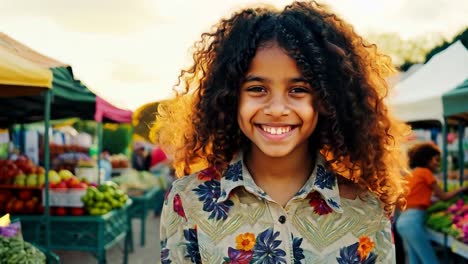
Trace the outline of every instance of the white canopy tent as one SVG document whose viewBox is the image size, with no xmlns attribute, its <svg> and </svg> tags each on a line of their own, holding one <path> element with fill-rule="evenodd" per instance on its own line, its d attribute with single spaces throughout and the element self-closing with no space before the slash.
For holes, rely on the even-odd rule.
<svg viewBox="0 0 468 264">
<path fill-rule="evenodd" d="M 433 57 L 413 74 L 396 85 L 389 102 L 394 114 L 403 121 L 410 122 L 435 120 L 443 122 L 443 114 L 442 95 L 451 90 L 468 78 L 468 51 L 459 40 L 446 49 Z"/>
</svg>

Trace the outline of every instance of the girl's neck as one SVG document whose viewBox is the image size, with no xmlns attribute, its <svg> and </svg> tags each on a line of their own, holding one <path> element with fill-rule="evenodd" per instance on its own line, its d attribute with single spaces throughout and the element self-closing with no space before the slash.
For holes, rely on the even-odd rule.
<svg viewBox="0 0 468 264">
<path fill-rule="evenodd" d="M 279 179 L 276 180 L 289 180 L 292 178 L 298 179 L 298 174 L 305 174 L 307 179 L 312 171 L 316 156 L 308 152 L 289 155 L 285 157 L 276 158 L 265 155 L 260 151 L 254 149 L 246 154 L 245 161 L 252 175 L 255 174 L 256 177 L 267 177 L 272 178 L 271 180 Z"/>
<path fill-rule="evenodd" d="M 285 157 L 278 158 L 270 157 L 266 155 L 258 149 L 253 148 L 250 152 L 245 153 L 244 161 L 257 186 L 270 195 L 275 201 L 284 206 L 304 185 L 313 170 L 316 156 L 307 151 L 301 152 L 295 152 Z"/>
</svg>

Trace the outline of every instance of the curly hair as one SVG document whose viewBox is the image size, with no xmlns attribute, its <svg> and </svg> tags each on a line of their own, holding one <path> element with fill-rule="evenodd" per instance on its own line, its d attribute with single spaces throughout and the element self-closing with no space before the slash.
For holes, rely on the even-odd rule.
<svg viewBox="0 0 468 264">
<path fill-rule="evenodd" d="M 280 11 L 270 7 L 247 8 L 218 23 L 211 32 L 202 34 L 200 41 L 195 43 L 193 56 L 194 64 L 181 72 L 175 90 L 179 92 L 175 100 L 160 106 L 153 136 L 164 146 L 171 146 L 174 153 L 174 164 L 179 175 L 192 173 L 195 163 L 201 167 L 212 166 L 220 173 L 248 141 L 239 128 L 236 117 L 239 98 L 239 88 L 243 82 L 251 61 L 259 48 L 268 43 L 275 42 L 295 61 L 318 98 L 316 102 L 319 115 L 317 127 L 310 140 L 310 146 L 321 151 L 328 158 L 332 169 L 341 168 L 340 174 L 377 195 L 383 203 L 387 212 L 391 212 L 395 206 L 403 202 L 403 184 L 400 173 L 402 168 L 406 168 L 399 145 L 407 126 L 393 119 L 384 101 L 389 87 L 384 78 L 395 72 L 390 58 L 378 52 L 376 45 L 368 43 L 354 31 L 352 27 L 332 13 L 326 7 L 313 2 L 295 2 Z"/>
<path fill-rule="evenodd" d="M 410 168 L 421 167 L 427 168 L 428 165 L 431 159 L 435 156 L 440 156 L 441 154 L 440 149 L 434 143 L 430 142 L 431 143 L 423 143 L 417 144 L 411 147 L 408 151 L 409 164 Z"/>
</svg>

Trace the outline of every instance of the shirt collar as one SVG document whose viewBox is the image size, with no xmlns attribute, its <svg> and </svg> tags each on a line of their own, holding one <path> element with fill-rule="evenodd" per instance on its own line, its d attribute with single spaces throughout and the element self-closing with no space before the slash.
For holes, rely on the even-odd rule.
<svg viewBox="0 0 468 264">
<path fill-rule="evenodd" d="M 326 162 L 324 158 L 321 154 L 317 154 L 316 164 L 314 169 L 306 183 L 296 195 L 293 199 L 304 199 L 311 193 L 317 191 L 330 208 L 339 213 L 342 213 L 341 203 L 336 175 L 331 171 L 326 168 Z M 256 185 L 243 160 L 243 156 L 241 153 L 233 160 L 223 174 L 220 185 L 221 189 L 221 193 L 218 202 L 222 202 L 227 200 L 231 192 L 236 188 L 242 186 L 248 191 L 261 198 L 271 200 L 271 198 L 262 190 Z"/>
</svg>

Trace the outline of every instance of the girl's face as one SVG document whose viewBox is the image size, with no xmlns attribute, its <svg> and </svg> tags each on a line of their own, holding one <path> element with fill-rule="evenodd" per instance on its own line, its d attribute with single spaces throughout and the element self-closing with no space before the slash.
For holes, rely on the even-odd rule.
<svg viewBox="0 0 468 264">
<path fill-rule="evenodd" d="M 428 168 L 434 173 L 438 171 L 440 167 L 440 155 L 435 155 L 429 160 L 428 164 Z"/>
<path fill-rule="evenodd" d="M 316 128 L 318 117 L 318 112 L 313 106 L 313 96 L 312 89 L 293 60 L 275 43 L 258 49 L 251 63 L 244 82 L 240 88 L 240 96 L 237 116 L 240 129 L 252 142 L 252 154 L 258 153 L 271 157 L 283 157 L 294 154 L 305 154 L 308 150 L 308 139 Z"/>
</svg>

